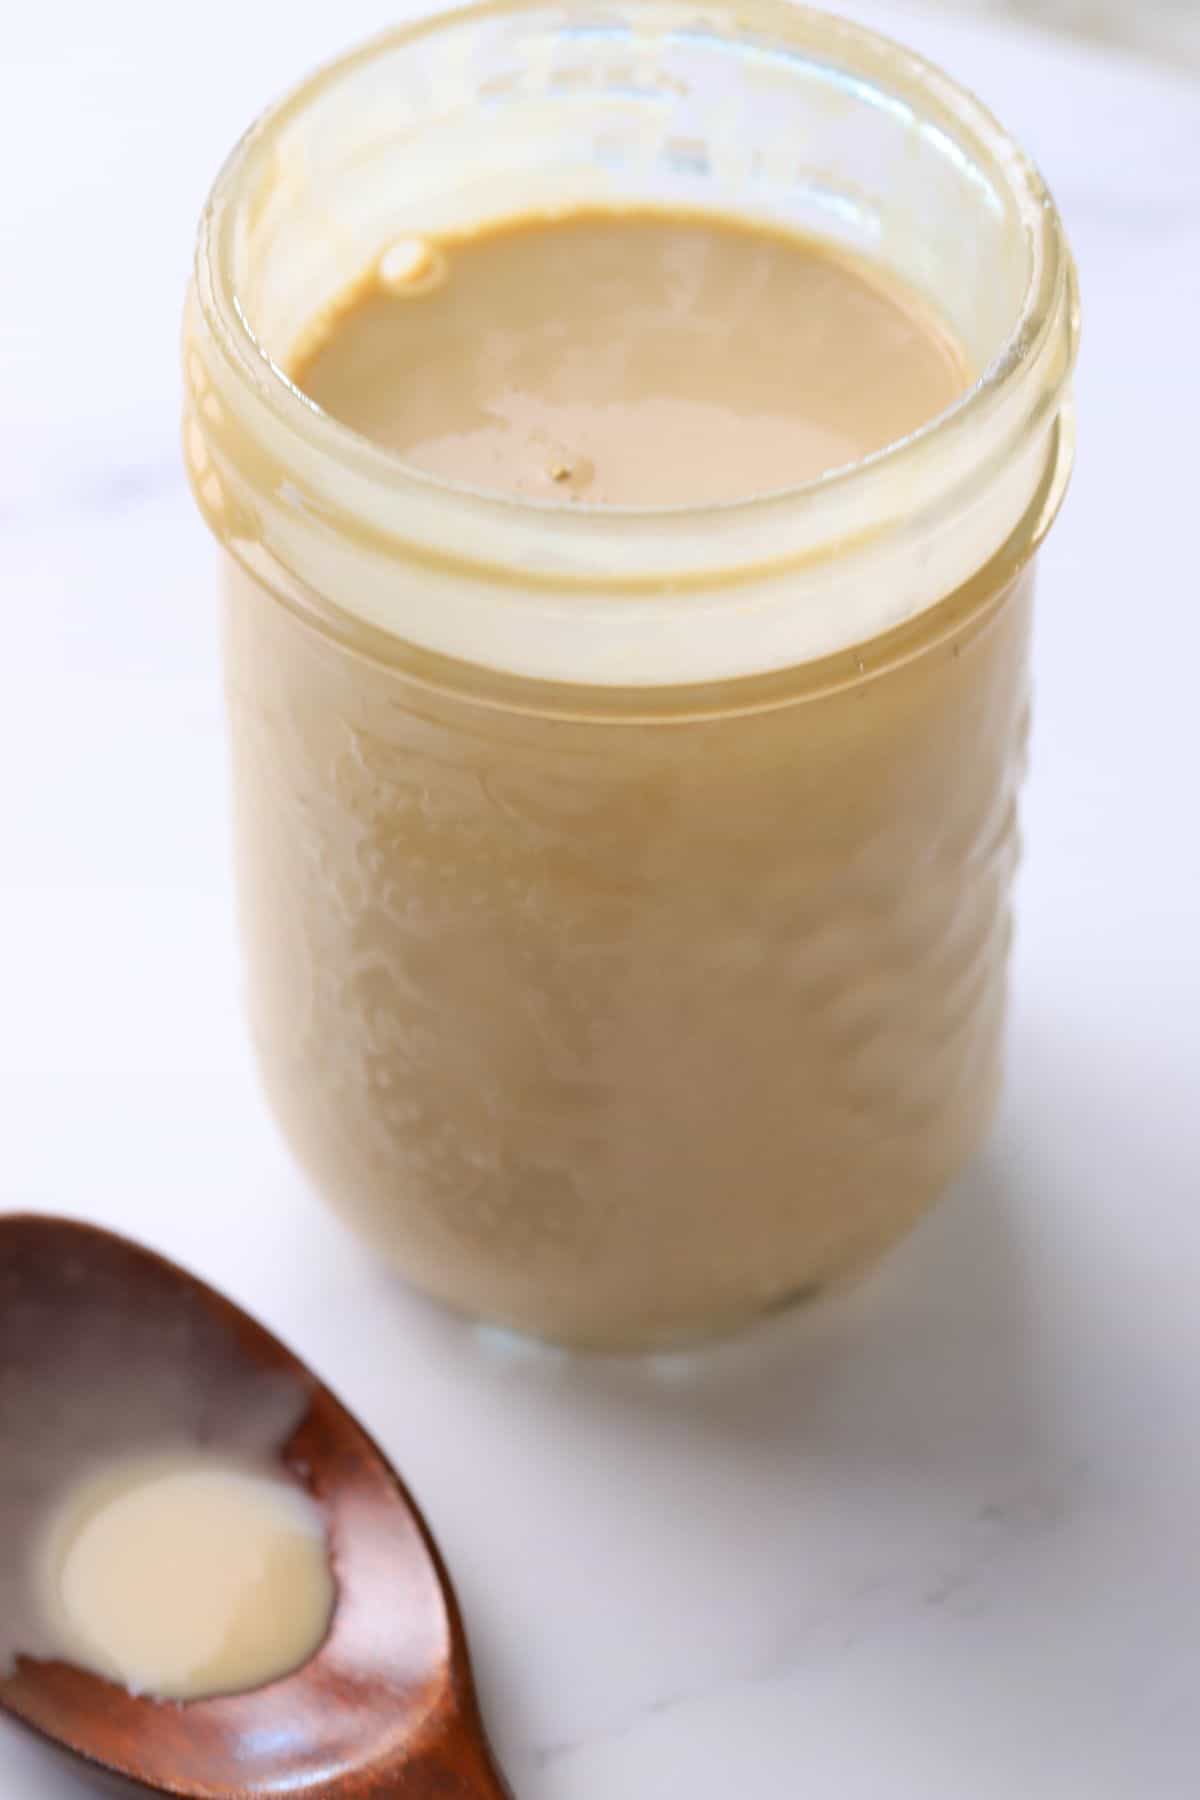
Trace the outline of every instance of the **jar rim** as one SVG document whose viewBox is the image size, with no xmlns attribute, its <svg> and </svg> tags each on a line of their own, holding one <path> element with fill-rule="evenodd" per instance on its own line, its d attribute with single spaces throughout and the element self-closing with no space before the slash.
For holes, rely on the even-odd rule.
<svg viewBox="0 0 1200 1800">
<path fill-rule="evenodd" d="M 710 18 L 737 43 L 748 33 L 767 32 L 770 43 L 863 78 L 912 105 L 915 117 L 958 134 L 1001 186 L 1028 248 L 1028 280 L 1007 336 L 973 385 L 949 408 L 909 436 L 855 463 L 802 483 L 704 504 L 601 507 L 475 490 L 421 470 L 327 414 L 296 387 L 257 337 L 237 292 L 231 268 L 239 199 L 253 170 L 269 158 L 277 134 L 362 66 L 443 31 L 501 19 L 578 17 L 575 7 L 538 0 L 475 0 L 392 28 L 324 66 L 263 113 L 234 148 L 219 174 L 201 219 L 196 251 L 195 290 L 203 321 L 228 379 L 248 394 L 278 449 L 284 468 L 333 468 L 352 482 L 361 505 L 344 511 L 294 484 L 297 506 L 351 528 L 405 514 L 404 530 L 376 529 L 377 544 L 471 575 L 584 594 L 603 588 L 630 597 L 770 574 L 836 553 L 901 516 L 879 505 L 884 488 L 903 495 L 906 524 L 950 503 L 1059 415 L 1068 391 L 1080 330 L 1074 264 L 1056 207 L 1036 166 L 981 100 L 926 58 L 872 29 L 787 0 L 705 0 L 684 6 L 677 0 L 639 0 L 638 16 L 654 14 L 682 29 Z M 462 550 L 466 518 L 488 546 L 479 560 Z"/>
</svg>

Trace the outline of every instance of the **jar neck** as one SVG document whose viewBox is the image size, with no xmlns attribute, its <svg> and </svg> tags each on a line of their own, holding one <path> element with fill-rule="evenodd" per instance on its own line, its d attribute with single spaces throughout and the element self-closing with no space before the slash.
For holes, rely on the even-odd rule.
<svg viewBox="0 0 1200 1800">
<path fill-rule="evenodd" d="M 279 594 L 329 627 L 350 621 L 438 658 L 537 682 L 655 688 L 737 680 L 823 659 L 896 630 L 958 591 L 999 555 L 1032 550 L 1066 484 L 1071 438 L 1061 427 L 1079 335 L 1075 275 L 1059 219 L 1035 171 L 980 105 L 931 68 L 870 33 L 775 0 L 745 6 L 626 3 L 599 32 L 573 24 L 565 9 L 520 1 L 471 9 L 388 37 L 321 74 L 265 117 L 229 160 L 204 216 L 187 325 L 188 455 L 200 503 L 218 535 Z M 465 492 L 420 475 L 310 406 L 280 371 L 303 327 L 394 238 L 526 211 L 600 202 L 740 212 L 868 249 L 947 311 L 985 375 L 955 408 L 902 444 L 810 486 L 722 506 L 655 511 L 564 509 Z M 795 151 L 796 118 L 805 120 L 805 152 Z"/>
</svg>

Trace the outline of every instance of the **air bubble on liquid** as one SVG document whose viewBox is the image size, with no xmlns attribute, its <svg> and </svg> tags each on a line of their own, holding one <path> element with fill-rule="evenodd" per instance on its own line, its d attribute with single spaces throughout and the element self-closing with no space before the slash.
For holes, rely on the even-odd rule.
<svg viewBox="0 0 1200 1800">
<path fill-rule="evenodd" d="M 397 295 L 425 292 L 443 280 L 446 262 L 439 248 L 427 239 L 416 237 L 397 240 L 380 256 L 377 274 L 382 285 Z"/>
</svg>

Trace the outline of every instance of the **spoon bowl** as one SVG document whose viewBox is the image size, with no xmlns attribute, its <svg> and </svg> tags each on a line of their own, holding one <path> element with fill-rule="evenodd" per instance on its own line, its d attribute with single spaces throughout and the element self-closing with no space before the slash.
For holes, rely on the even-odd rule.
<svg viewBox="0 0 1200 1800">
<path fill-rule="evenodd" d="M 113 1431 L 127 1442 L 186 1423 L 201 1446 L 238 1444 L 238 1408 L 276 1410 L 283 1433 L 277 1452 L 282 1468 L 303 1484 L 323 1513 L 337 1586 L 337 1606 L 325 1641 L 303 1668 L 251 1692 L 176 1704 L 135 1695 L 82 1668 L 16 1647 L 10 1668 L 0 1654 L 0 1705 L 15 1719 L 129 1789 L 203 1800 L 509 1800 L 481 1726 L 458 1604 L 435 1543 L 411 1497 L 383 1454 L 337 1399 L 273 1336 L 218 1292 L 151 1251 L 91 1225 L 36 1215 L 0 1216 L 0 1472 L 0 1539 L 0 1602 L 21 1589 L 29 1520 L 44 1500 L 38 1480 L 68 1453 L 83 1457 L 111 1452 Z"/>
</svg>

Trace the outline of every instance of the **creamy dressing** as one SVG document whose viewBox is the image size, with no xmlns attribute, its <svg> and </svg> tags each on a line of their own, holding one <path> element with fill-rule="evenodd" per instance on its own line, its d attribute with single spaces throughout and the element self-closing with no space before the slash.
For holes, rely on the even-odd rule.
<svg viewBox="0 0 1200 1800">
<path fill-rule="evenodd" d="M 307 1662 L 325 1635 L 334 1605 L 334 1588 L 321 1514 L 300 1488 L 265 1471 L 186 1450 L 101 1464 L 63 1495 L 49 1522 L 37 1559 L 36 1587 L 50 1639 L 62 1657 L 138 1692 L 173 1699 L 192 1699 L 253 1689 Z"/>
<path fill-rule="evenodd" d="M 307 334 L 291 360 L 291 379 L 326 411 L 428 474 L 478 490 L 553 503 L 650 507 L 721 503 L 801 485 L 904 439 L 952 405 L 970 385 L 966 355 L 931 308 L 897 279 L 813 239 L 719 217 L 598 211 L 516 221 L 456 239 L 397 241 Z"/>
</svg>

